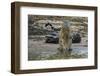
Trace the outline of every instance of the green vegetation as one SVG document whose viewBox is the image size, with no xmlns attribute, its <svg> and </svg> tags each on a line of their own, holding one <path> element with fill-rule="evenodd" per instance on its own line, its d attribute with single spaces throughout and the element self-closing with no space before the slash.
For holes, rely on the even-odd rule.
<svg viewBox="0 0 100 76">
<path fill-rule="evenodd" d="M 29 56 L 29 60 L 48 60 L 61 59 L 75 59 L 79 58 L 77 59 L 82 58 L 87 58 L 86 54 L 75 54 L 71 55 L 69 54 L 65 55 L 65 54 L 58 53 L 56 54 L 50 55 L 46 57 L 42 57 L 41 55 L 34 55 L 30 57 Z"/>
</svg>

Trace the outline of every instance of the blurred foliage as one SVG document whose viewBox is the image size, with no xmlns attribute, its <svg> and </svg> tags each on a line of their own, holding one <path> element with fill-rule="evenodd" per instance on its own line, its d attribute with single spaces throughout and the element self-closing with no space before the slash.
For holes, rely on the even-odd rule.
<svg viewBox="0 0 100 76">
<path fill-rule="evenodd" d="M 77 59 L 82 58 L 80 59 L 84 58 L 87 58 L 86 54 L 76 54 L 70 55 L 72 54 L 65 54 L 67 55 L 60 53 L 55 53 L 57 54 L 50 55 L 46 57 L 47 56 L 43 56 L 40 54 L 36 54 L 31 56 L 29 55 L 28 59 L 31 60 L 47 60 L 60 59 L 76 59 L 79 58 Z"/>
<path fill-rule="evenodd" d="M 31 23 L 33 20 L 33 22 L 39 20 L 48 20 L 46 19 L 53 20 L 68 20 L 78 22 L 87 22 L 88 20 L 88 18 L 87 17 L 83 17 L 71 16 L 49 16 L 43 15 L 45 16 L 41 15 L 28 15 L 29 22 Z"/>
<path fill-rule="evenodd" d="M 68 20 L 72 22 L 78 22 L 83 23 L 84 27 L 85 26 L 84 22 L 88 22 L 88 18 L 87 17 L 83 17 L 71 16 L 53 16 L 39 15 L 28 15 L 28 35 L 46 35 L 50 32 L 48 30 L 44 29 L 42 28 L 44 27 L 39 26 L 37 22 L 36 24 L 37 21 L 42 20 L 46 20 L 57 21 L 58 20 L 59 21 Z M 54 31 L 58 31 L 61 29 L 59 28 L 54 28 Z"/>
</svg>

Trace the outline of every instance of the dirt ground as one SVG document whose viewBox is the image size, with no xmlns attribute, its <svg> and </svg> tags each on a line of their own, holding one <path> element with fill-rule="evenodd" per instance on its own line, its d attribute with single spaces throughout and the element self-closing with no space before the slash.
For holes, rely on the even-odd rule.
<svg viewBox="0 0 100 76">
<path fill-rule="evenodd" d="M 59 54 L 58 48 L 59 46 L 59 44 L 47 43 L 45 43 L 45 40 L 40 40 L 38 41 L 33 39 L 29 39 L 28 42 L 28 60 L 44 60 L 59 59 L 68 59 L 83 58 L 87 58 L 88 56 L 88 49 L 87 44 L 85 38 L 82 38 L 82 39 L 81 43 L 73 43 L 71 49 L 72 47 L 72 51 L 68 54 L 70 55 L 64 56 L 63 54 Z"/>
</svg>

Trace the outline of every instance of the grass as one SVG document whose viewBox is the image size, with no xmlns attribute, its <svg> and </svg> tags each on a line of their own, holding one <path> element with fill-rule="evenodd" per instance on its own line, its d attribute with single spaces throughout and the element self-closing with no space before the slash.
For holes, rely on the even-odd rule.
<svg viewBox="0 0 100 76">
<path fill-rule="evenodd" d="M 39 55 L 35 55 L 29 56 L 29 60 L 48 60 L 61 59 L 76 59 L 83 58 L 87 58 L 86 54 L 73 54 L 73 55 L 69 53 L 65 54 L 57 53 L 56 54 L 45 56 Z"/>
<path fill-rule="evenodd" d="M 81 55 L 75 54 L 72 55 L 68 54 L 70 55 L 66 54 L 68 55 L 60 54 L 62 55 L 58 54 L 54 54 L 56 55 L 52 55 L 47 58 L 48 60 L 55 59 L 73 59 L 82 58 L 86 58 L 85 53 L 84 55 L 82 54 L 83 55 L 79 54 Z"/>
</svg>

